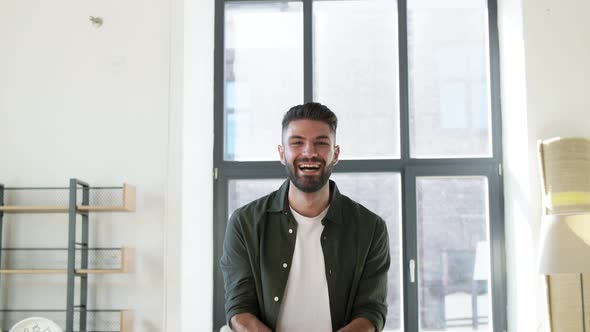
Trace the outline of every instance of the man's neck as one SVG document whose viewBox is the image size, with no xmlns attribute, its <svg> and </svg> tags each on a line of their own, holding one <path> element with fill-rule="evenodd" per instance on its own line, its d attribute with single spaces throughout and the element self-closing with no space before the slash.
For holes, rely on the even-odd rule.
<svg viewBox="0 0 590 332">
<path fill-rule="evenodd" d="M 290 207 L 303 216 L 311 218 L 317 216 L 326 209 L 329 204 L 330 194 L 329 183 L 327 183 L 318 191 L 311 193 L 307 193 L 300 190 L 291 182 L 289 187 L 288 200 Z"/>
</svg>

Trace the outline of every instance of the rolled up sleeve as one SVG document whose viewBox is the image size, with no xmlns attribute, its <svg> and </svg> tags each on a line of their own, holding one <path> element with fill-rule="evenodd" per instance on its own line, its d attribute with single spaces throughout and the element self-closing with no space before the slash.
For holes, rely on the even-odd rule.
<svg viewBox="0 0 590 332">
<path fill-rule="evenodd" d="M 242 313 L 250 313 L 259 317 L 259 310 L 255 284 L 243 231 L 240 223 L 240 219 L 237 210 L 231 217 L 226 232 L 223 247 L 223 253 L 220 262 L 220 267 L 223 273 L 225 292 L 225 305 L 226 317 L 229 322 L 233 316 Z"/>
<path fill-rule="evenodd" d="M 356 297 L 354 301 L 352 313 L 352 319 L 362 317 L 367 319 L 373 323 L 377 331 L 383 331 L 387 313 L 387 276 L 390 265 L 389 243 L 387 230 L 385 222 L 381 219 L 379 219 L 375 228 L 369 251 L 364 266 Z"/>
</svg>

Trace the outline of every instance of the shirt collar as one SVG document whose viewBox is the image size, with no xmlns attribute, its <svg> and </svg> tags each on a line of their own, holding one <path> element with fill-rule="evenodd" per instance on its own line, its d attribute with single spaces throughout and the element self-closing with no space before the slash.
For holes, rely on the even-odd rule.
<svg viewBox="0 0 590 332">
<path fill-rule="evenodd" d="M 325 219 L 338 224 L 343 223 L 341 207 L 342 196 L 339 191 L 334 181 L 329 180 L 330 196 L 330 205 L 327 213 Z M 267 210 L 269 212 L 277 212 L 290 213 L 288 201 L 288 196 L 290 181 L 288 178 L 275 193 L 274 197 L 272 199 L 270 206 Z"/>
</svg>

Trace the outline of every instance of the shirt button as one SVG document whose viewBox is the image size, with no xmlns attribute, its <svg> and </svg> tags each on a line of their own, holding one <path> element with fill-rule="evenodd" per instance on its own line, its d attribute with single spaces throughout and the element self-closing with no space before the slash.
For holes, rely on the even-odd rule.
<svg viewBox="0 0 590 332">
<path fill-rule="evenodd" d="M 290 229 L 287 231 L 291 234 L 294 232 L 292 231 L 294 230 Z"/>
<path fill-rule="evenodd" d="M 274 301 L 277 302 L 279 301 L 279 297 L 274 297 Z"/>
<path fill-rule="evenodd" d="M 324 242 L 327 238 L 326 236 L 323 236 L 323 237 Z"/>
<path fill-rule="evenodd" d="M 329 275 L 332 275 L 332 272 L 330 268 L 329 273 Z"/>
<path fill-rule="evenodd" d="M 287 263 L 283 263 L 283 268 L 287 268 L 288 266 L 288 264 Z"/>
</svg>

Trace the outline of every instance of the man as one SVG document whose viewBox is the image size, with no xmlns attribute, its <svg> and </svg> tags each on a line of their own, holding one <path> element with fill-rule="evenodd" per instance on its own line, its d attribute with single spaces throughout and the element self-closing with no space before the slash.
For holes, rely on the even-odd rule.
<svg viewBox="0 0 590 332">
<path fill-rule="evenodd" d="M 334 182 L 329 179 L 333 168 L 338 162 L 340 147 L 335 144 L 337 117 L 327 107 L 318 103 L 307 103 L 292 108 L 285 114 L 282 124 L 282 144 L 278 148 L 281 163 L 286 167 L 289 178 L 278 190 L 235 211 L 229 222 L 220 263 L 223 272 L 226 292 L 226 316 L 233 331 L 321 332 L 326 331 L 382 331 L 387 311 L 387 273 L 390 263 L 388 239 L 385 222 L 378 216 L 339 192 Z"/>
</svg>

